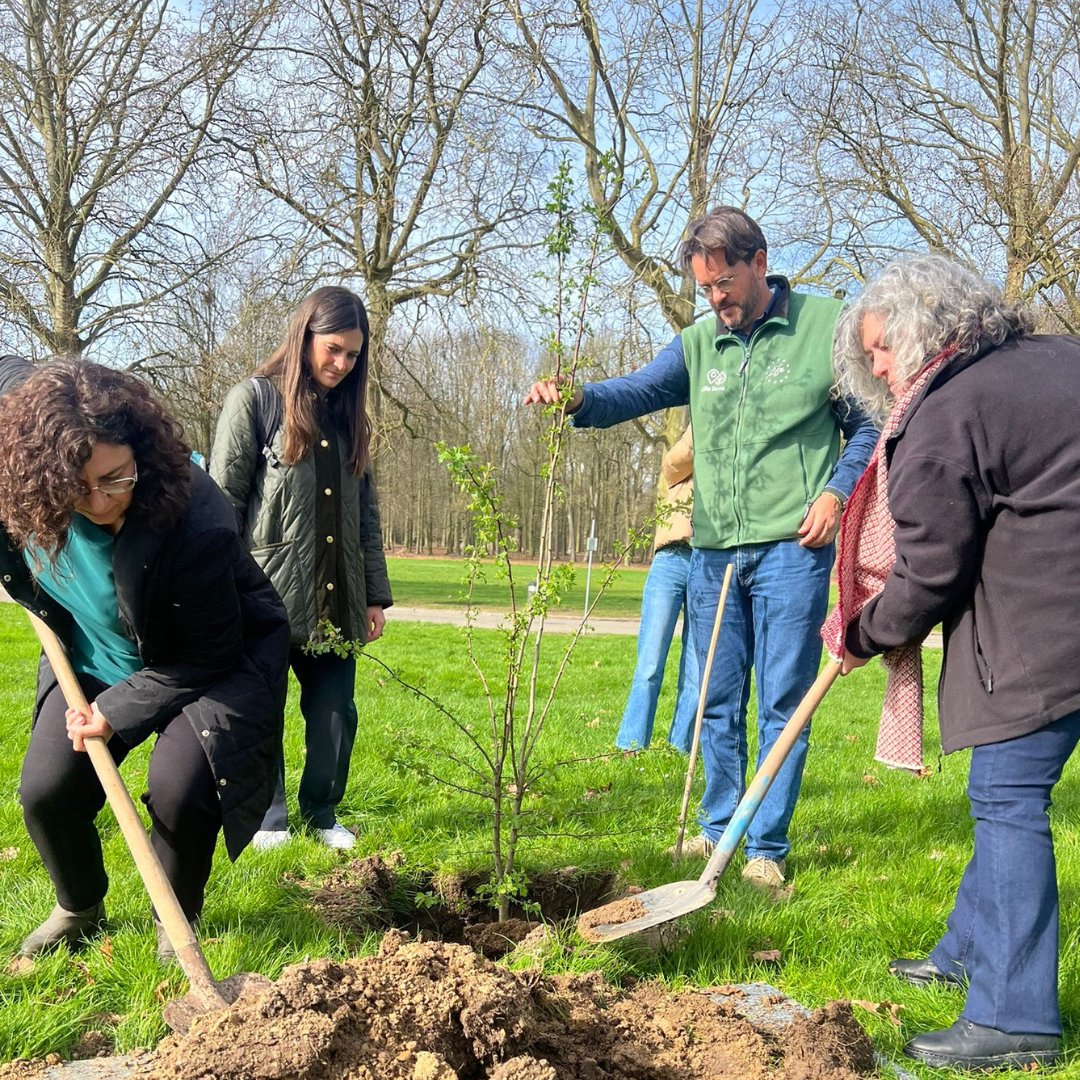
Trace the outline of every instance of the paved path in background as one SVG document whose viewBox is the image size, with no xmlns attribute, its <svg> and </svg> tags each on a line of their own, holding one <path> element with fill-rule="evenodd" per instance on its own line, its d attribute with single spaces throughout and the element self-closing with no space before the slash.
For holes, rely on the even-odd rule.
<svg viewBox="0 0 1080 1080">
<path fill-rule="evenodd" d="M 444 609 L 409 607 L 395 604 L 388 612 L 388 619 L 394 621 L 411 621 L 462 626 L 466 623 L 463 612 L 458 609 Z M 589 620 L 588 629 L 589 633 L 637 636 L 639 628 L 639 619 L 594 617 Z M 581 615 L 554 614 L 548 616 L 545 623 L 545 631 L 556 633 L 574 633 L 581 623 Z M 474 623 L 479 628 L 487 629 L 500 627 L 506 617 L 504 612 L 480 611 Z M 935 632 L 928 637 L 925 643 L 929 648 L 940 648 L 942 644 L 941 634 Z M 0 600 L 9 601 L 7 594 L 0 587 Z"/>
<path fill-rule="evenodd" d="M 458 609 L 417 608 L 396 604 L 386 612 L 388 621 L 414 621 L 465 626 L 464 612 Z M 639 619 L 593 617 L 588 620 L 589 632 L 637 636 L 639 627 Z M 549 614 L 545 622 L 546 631 L 558 633 L 574 633 L 581 624 L 581 615 Z M 481 611 L 476 616 L 475 625 L 480 628 L 496 628 L 504 623 L 507 614 L 497 611 Z"/>
<path fill-rule="evenodd" d="M 465 620 L 461 611 L 454 609 L 437 609 L 408 607 L 395 604 L 387 613 L 388 620 L 414 621 L 455 625 L 464 625 Z M 589 631 L 602 634 L 638 635 L 639 619 L 594 617 L 589 620 Z M 577 630 L 581 620 L 580 616 L 558 615 L 548 615 L 544 628 L 551 632 L 571 633 Z M 501 612 L 479 612 L 475 625 L 481 628 L 497 628 L 506 616 Z M 940 633 L 934 632 L 927 637 L 925 645 L 930 648 L 942 648 L 942 639 Z M 676 627 L 681 633 L 681 617 Z"/>
</svg>

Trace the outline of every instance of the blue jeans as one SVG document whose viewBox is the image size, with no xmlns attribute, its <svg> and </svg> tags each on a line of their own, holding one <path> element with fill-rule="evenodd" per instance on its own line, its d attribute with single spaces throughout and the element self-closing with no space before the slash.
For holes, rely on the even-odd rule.
<svg viewBox="0 0 1080 1080">
<path fill-rule="evenodd" d="M 748 761 L 747 714 L 752 667 L 757 678 L 759 766 L 818 673 L 822 644 L 819 633 L 826 611 L 834 547 L 803 548 L 795 541 L 779 541 L 727 549 L 695 549 L 692 558 L 688 598 L 691 631 L 703 672 L 726 566 L 735 564 L 708 685 L 700 746 L 706 781 L 699 818 L 703 834 L 713 842 L 721 836 L 745 790 Z M 749 827 L 746 842 L 746 856 L 782 860 L 789 853 L 788 828 L 798 796 L 809 739 L 809 724 L 790 752 Z"/>
<path fill-rule="evenodd" d="M 1080 738 L 1080 710 L 1030 734 L 972 749 L 968 789 L 974 828 L 974 851 L 963 875 L 946 932 L 930 956 L 940 970 L 966 974 L 970 980 L 963 1018 L 1013 1034 L 1061 1035 L 1062 1029 L 1058 1000 L 1058 894 L 1053 842 L 1048 815 L 1052 790 Z"/>
<path fill-rule="evenodd" d="M 637 649 L 637 661 L 630 692 L 615 745 L 622 749 L 646 748 L 651 740 L 665 665 L 679 613 L 685 612 L 691 553 L 689 546 L 669 545 L 656 552 L 644 586 Z M 685 753 L 689 752 L 699 696 L 699 674 L 697 654 L 691 643 L 687 617 L 684 613 L 683 637 L 674 714 L 668 738 L 671 744 Z"/>
</svg>

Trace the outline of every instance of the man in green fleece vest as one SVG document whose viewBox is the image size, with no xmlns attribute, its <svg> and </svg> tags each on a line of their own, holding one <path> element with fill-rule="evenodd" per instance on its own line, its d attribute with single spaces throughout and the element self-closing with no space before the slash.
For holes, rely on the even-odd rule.
<svg viewBox="0 0 1080 1080">
<path fill-rule="evenodd" d="M 576 426 L 606 427 L 653 411 L 689 404 L 695 445 L 693 531 L 688 603 L 691 634 L 703 671 L 725 568 L 733 564 L 733 577 L 707 692 L 700 747 L 707 780 L 699 817 L 702 833 L 682 848 L 686 855 L 707 856 L 726 827 L 744 790 L 748 764 L 746 716 L 752 668 L 757 676 L 759 765 L 817 674 L 835 540 L 842 508 L 878 440 L 874 421 L 850 402 L 835 396 L 832 357 L 833 331 L 842 306 L 838 300 L 793 292 L 785 278 L 767 273 L 767 243 L 757 223 L 737 208 L 720 206 L 689 225 L 680 253 L 681 268 L 694 278 L 714 317 L 701 319 L 685 329 L 651 363 L 627 376 L 571 388 L 550 379 L 532 385 L 524 404 L 563 402 Z M 809 735 L 806 728 L 780 770 L 747 832 L 744 880 L 772 889 L 785 883 L 789 849 L 788 828 L 800 788 Z"/>
</svg>

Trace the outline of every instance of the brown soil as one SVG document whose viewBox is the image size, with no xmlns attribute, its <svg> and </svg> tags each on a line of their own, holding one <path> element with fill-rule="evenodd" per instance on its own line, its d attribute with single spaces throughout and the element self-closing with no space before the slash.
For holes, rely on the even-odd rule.
<svg viewBox="0 0 1080 1080">
<path fill-rule="evenodd" d="M 545 925 L 525 920 L 512 918 L 503 922 L 492 922 L 476 924 L 465 928 L 464 934 L 466 942 L 486 958 L 492 960 L 498 959 L 510 952 L 532 932 Z"/>
<path fill-rule="evenodd" d="M 62 1057 L 58 1054 L 50 1054 L 45 1059 L 26 1060 L 18 1059 L 0 1066 L 0 1080 L 35 1080 L 44 1076 L 49 1068 L 62 1063 Z"/>
<path fill-rule="evenodd" d="M 731 1003 L 717 1004 L 698 991 L 669 992 L 653 983 L 625 991 L 606 984 L 600 974 L 543 978 L 533 972 L 515 973 L 491 963 L 467 946 L 433 942 L 409 942 L 398 932 L 385 935 L 379 955 L 345 962 L 318 961 L 287 968 L 274 986 L 251 1000 L 197 1020 L 187 1035 L 167 1037 L 148 1061 L 150 1080 L 440 1080 L 765 1080 L 853 1080 L 872 1071 L 872 1046 L 846 1005 L 835 1004 L 787 1027 L 782 1037 L 772 1035 L 737 1017 Z"/>
<path fill-rule="evenodd" d="M 600 925 L 621 925 L 642 917 L 648 914 L 646 907 L 640 900 L 634 897 L 629 897 L 608 904 L 585 913 L 578 921 L 578 931 L 585 940 L 594 941 L 603 940 L 602 936 L 593 932 L 593 928 Z"/>
<path fill-rule="evenodd" d="M 394 928 L 384 935 L 379 955 L 340 963 L 324 960 L 288 967 L 274 985 L 246 996 L 227 1010 L 197 1018 L 187 1034 L 171 1036 L 139 1060 L 134 1071 L 150 1080 L 602 1080 L 850 1080 L 873 1073 L 872 1045 L 845 1003 L 834 1003 L 808 1017 L 777 1023 L 741 1006 L 740 988 L 673 992 L 649 982 L 624 990 L 606 984 L 601 973 L 545 978 L 538 974 L 553 924 L 588 910 L 593 924 L 623 922 L 646 913 L 633 895 L 592 911 L 612 897 L 613 875 L 586 875 L 571 866 L 530 881 L 529 909 L 538 905 L 548 923 L 541 925 L 519 918 L 496 924 L 491 908 L 475 899 L 477 880 L 455 877 L 404 879 L 399 858 L 375 856 L 346 863 L 316 882 L 292 880 L 323 918 L 351 932 L 398 926 L 421 932 L 419 941 Z M 0 1067 L 0 1080 L 37 1080 L 57 1056 L 42 1062 L 16 1062 Z M 514 948 L 517 961 L 534 961 L 533 970 L 513 972 L 490 962 Z M 94 1032 L 74 1056 L 89 1057 L 108 1052 L 108 1041 Z M 433 932 L 468 944 L 423 940 Z"/>
</svg>

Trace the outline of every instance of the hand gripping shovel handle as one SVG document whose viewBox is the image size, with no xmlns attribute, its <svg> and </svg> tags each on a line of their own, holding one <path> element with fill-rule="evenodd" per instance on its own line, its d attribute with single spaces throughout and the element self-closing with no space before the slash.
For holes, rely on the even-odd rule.
<svg viewBox="0 0 1080 1080">
<path fill-rule="evenodd" d="M 699 879 L 699 883 L 714 891 L 718 880 L 726 869 L 735 851 L 745 835 L 776 775 L 785 762 L 796 741 L 841 671 L 841 665 L 830 658 L 788 721 L 762 763 L 735 810 Z"/>
<path fill-rule="evenodd" d="M 218 990 L 204 956 L 146 833 L 141 820 L 104 739 L 96 736 L 84 739 L 85 747 L 161 923 L 193 991 L 213 1004 L 227 1007 L 228 1003 Z M 62 644 L 51 628 L 33 613 L 28 611 L 28 615 L 48 659 L 69 708 L 88 711 L 89 706 Z"/>
</svg>

